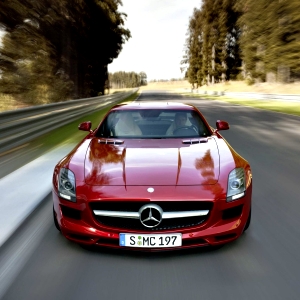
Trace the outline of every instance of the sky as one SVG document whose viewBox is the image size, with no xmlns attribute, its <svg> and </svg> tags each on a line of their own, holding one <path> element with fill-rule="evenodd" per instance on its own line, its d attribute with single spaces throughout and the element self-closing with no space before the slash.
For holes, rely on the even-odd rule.
<svg viewBox="0 0 300 300">
<path fill-rule="evenodd" d="M 124 44 L 121 52 L 118 57 L 112 63 L 108 65 L 108 71 L 112 73 L 120 71 L 130 72 L 132 71 L 138 73 L 142 71 L 146 73 L 148 81 L 162 79 L 183 78 L 185 74 L 180 72 L 180 63 L 184 54 L 184 48 L 189 21 L 195 7 L 200 8 L 201 0 L 122 0 L 123 6 L 119 6 L 119 11 L 127 14 L 127 18 L 124 27 L 130 30 L 132 37 Z"/>
</svg>

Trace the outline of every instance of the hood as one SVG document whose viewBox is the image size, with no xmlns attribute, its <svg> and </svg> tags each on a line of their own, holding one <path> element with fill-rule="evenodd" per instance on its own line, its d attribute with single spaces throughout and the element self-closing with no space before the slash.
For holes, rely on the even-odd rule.
<svg viewBox="0 0 300 300">
<path fill-rule="evenodd" d="M 85 169 L 85 182 L 90 185 L 123 186 L 160 186 L 158 185 L 171 186 L 210 185 L 217 183 L 219 176 L 219 155 L 216 143 L 213 138 L 208 138 L 206 143 L 187 145 L 176 143 L 176 147 L 170 147 L 170 143 L 163 146 L 164 140 L 160 140 L 160 147 L 155 147 L 147 144 L 147 140 L 142 141 L 144 146 L 131 144 L 129 147 L 126 143 L 120 145 L 100 144 L 98 139 L 94 138 L 91 142 L 86 153 L 84 171 Z"/>
</svg>

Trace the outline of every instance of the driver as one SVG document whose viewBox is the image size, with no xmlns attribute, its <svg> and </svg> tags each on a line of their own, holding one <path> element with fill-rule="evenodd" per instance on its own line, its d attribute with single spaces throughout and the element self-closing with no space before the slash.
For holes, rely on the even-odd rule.
<svg viewBox="0 0 300 300">
<path fill-rule="evenodd" d="M 171 124 L 166 133 L 166 135 L 173 135 L 175 130 L 182 127 L 191 126 L 192 124 L 187 117 L 187 114 L 184 112 L 178 112 L 175 114 L 175 118 L 173 123 Z"/>
</svg>

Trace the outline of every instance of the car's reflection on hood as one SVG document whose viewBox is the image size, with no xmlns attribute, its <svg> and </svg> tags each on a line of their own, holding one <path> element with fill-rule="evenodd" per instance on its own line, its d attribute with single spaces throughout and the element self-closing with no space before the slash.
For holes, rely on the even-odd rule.
<svg viewBox="0 0 300 300">
<path fill-rule="evenodd" d="M 140 140 L 135 147 L 135 143 L 132 139 L 129 144 L 125 143 L 121 145 L 112 145 L 99 143 L 99 139 L 94 138 L 91 142 L 87 150 L 85 162 L 85 182 L 90 185 L 169 185 L 167 186 L 211 185 L 217 183 L 219 175 L 219 156 L 217 147 L 213 138 L 209 138 L 207 143 L 196 144 L 192 145 L 182 145 L 178 148 L 178 143 L 174 143 L 174 147 L 170 147 L 170 142 L 163 146 L 164 140 L 160 141 L 160 148 L 153 147 L 153 141 L 143 140 L 143 151 L 141 151 Z"/>
</svg>

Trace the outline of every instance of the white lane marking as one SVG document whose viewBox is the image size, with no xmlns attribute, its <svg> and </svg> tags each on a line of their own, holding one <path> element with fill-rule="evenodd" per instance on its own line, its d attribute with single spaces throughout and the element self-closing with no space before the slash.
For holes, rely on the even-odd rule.
<svg viewBox="0 0 300 300">
<path fill-rule="evenodd" d="M 138 101 L 138 100 L 142 94 L 144 92 L 141 92 L 137 98 L 132 102 L 134 102 Z"/>
</svg>

